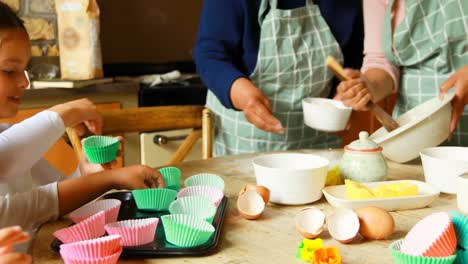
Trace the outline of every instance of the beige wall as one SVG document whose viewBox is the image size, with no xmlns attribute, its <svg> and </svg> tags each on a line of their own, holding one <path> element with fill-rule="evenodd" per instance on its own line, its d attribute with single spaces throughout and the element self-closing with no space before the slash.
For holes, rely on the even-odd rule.
<svg viewBox="0 0 468 264">
<path fill-rule="evenodd" d="M 101 11 L 101 35 L 103 59 L 104 63 L 140 62 L 147 63 L 161 63 L 171 61 L 190 60 L 192 56 L 192 51 L 196 36 L 202 0 L 99 0 Z"/>
</svg>

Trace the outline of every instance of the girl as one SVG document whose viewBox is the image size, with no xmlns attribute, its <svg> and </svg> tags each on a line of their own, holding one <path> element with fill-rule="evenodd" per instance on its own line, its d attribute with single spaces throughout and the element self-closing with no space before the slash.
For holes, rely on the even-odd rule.
<svg viewBox="0 0 468 264">
<path fill-rule="evenodd" d="M 365 36 L 365 55 L 362 73 L 351 70 L 347 71 L 352 80 L 341 83 L 338 88 L 338 96 L 347 105 L 351 106 L 356 110 L 367 110 L 365 106 L 369 100 L 378 101 L 393 92 L 399 91 L 398 97 L 394 112 L 395 117 L 436 96 L 440 93 L 446 93 L 450 88 L 455 88 L 455 96 L 452 102 L 452 117 L 449 129 L 453 134 L 451 144 L 463 146 L 468 146 L 468 111 L 465 106 L 468 102 L 468 0 L 449 0 L 445 1 L 431 0 L 364 0 Z"/>
<path fill-rule="evenodd" d="M 155 187 L 155 180 L 162 187 L 163 183 L 161 175 L 154 169 L 144 166 L 132 166 L 116 170 L 109 170 L 81 176 L 77 178 L 61 181 L 62 175 L 54 168 L 41 158 L 46 151 L 65 131 L 65 127 L 75 127 L 84 124 L 94 133 L 100 133 L 102 120 L 93 104 L 88 99 L 82 99 L 55 106 L 11 127 L 4 125 L 0 128 L 0 178 L 3 183 L 0 188 L 0 227 L 15 225 L 19 225 L 26 230 L 31 231 L 44 222 L 56 219 L 92 200 L 110 189 L 135 189 Z M 22 22 L 10 8 L 4 4 L 0 2 L 0 118 L 8 118 L 16 115 L 24 90 L 30 84 L 25 74 L 25 69 L 30 58 L 30 44 L 28 35 Z"/>
</svg>

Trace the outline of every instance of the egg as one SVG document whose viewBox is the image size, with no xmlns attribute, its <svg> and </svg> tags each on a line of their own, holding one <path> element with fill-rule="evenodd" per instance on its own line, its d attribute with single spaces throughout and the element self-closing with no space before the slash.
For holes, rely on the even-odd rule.
<svg viewBox="0 0 468 264">
<path fill-rule="evenodd" d="M 341 243 L 350 243 L 357 235 L 359 231 L 360 227 L 360 222 L 356 213 L 352 210 L 344 208 L 340 208 L 335 211 L 335 213 L 328 217 L 327 221 L 328 225 L 328 229 L 331 236 L 336 240 Z"/>
<path fill-rule="evenodd" d="M 392 215 L 385 210 L 378 207 L 370 206 L 368 207 L 363 207 L 356 211 L 360 222 L 360 228 L 359 232 L 365 238 L 374 240 L 385 239 L 393 233 L 395 228 L 395 224 Z"/>
<path fill-rule="evenodd" d="M 263 211 L 265 207 L 265 203 L 261 195 L 259 195 L 256 191 L 252 190 L 248 190 L 239 195 L 237 202 L 237 207 L 238 211 L 241 215 L 247 219 L 251 220 L 259 218 Z"/>
<path fill-rule="evenodd" d="M 240 190 L 239 195 L 243 194 L 245 191 L 249 190 L 253 190 L 255 191 L 261 196 L 265 203 L 266 205 L 269 201 L 270 195 L 270 190 L 267 188 L 263 186 L 259 185 L 260 186 L 249 184 L 247 184 Z"/>
<path fill-rule="evenodd" d="M 301 210 L 296 216 L 295 221 L 296 225 L 296 229 L 300 234 L 306 238 L 311 239 L 318 237 L 323 230 L 326 224 L 326 220 L 325 215 L 320 209 L 313 207 L 309 207 Z"/>
</svg>

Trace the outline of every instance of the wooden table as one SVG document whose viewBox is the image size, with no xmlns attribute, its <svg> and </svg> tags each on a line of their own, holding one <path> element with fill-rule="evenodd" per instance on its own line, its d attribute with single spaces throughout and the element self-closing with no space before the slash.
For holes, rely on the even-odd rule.
<svg viewBox="0 0 468 264">
<path fill-rule="evenodd" d="M 194 161 L 182 163 L 178 167 L 182 170 L 184 178 L 196 173 L 209 172 L 223 175 L 226 184 L 225 193 L 229 199 L 229 203 L 219 247 L 210 255 L 201 257 L 154 259 L 136 259 L 120 260 L 119 263 L 233 263 L 302 263 L 295 259 L 296 249 L 303 239 L 295 230 L 294 218 L 297 212 L 307 206 L 281 206 L 269 203 L 260 219 L 251 221 L 242 218 L 236 210 L 236 201 L 238 192 L 246 183 L 255 183 L 255 178 L 251 161 L 253 157 L 260 154 L 251 155 L 228 156 L 204 161 Z M 393 235 L 386 240 L 374 241 L 367 241 L 359 237 L 350 244 L 344 245 L 332 239 L 326 230 L 321 236 L 324 241 L 324 245 L 338 247 L 343 259 L 343 263 L 356 263 L 360 264 L 373 263 L 393 263 L 388 246 L 392 241 L 403 238 L 413 225 L 426 215 L 439 211 L 447 211 L 456 209 L 456 196 L 443 194 L 428 207 L 424 209 L 392 212 L 396 225 L 396 229 Z M 33 255 L 34 263 L 62 263 L 60 257 L 50 250 L 50 244 L 53 239 L 52 233 L 58 229 L 68 226 L 72 222 L 68 219 L 52 223 L 45 224 L 39 231 L 33 245 Z M 422 168 L 419 161 L 409 164 L 399 164 L 388 162 L 389 168 L 388 174 L 390 179 L 410 179 L 423 180 Z M 341 150 L 318 151 L 310 150 L 302 150 L 295 152 L 320 154 L 332 159 L 340 158 Z M 328 216 L 335 210 L 323 197 L 321 200 L 311 205 L 321 208 Z"/>
</svg>

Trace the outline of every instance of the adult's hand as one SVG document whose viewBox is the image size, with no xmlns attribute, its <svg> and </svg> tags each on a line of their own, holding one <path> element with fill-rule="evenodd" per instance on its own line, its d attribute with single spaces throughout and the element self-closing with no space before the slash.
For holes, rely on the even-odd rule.
<svg viewBox="0 0 468 264">
<path fill-rule="evenodd" d="M 364 75 L 361 75 L 360 71 L 349 69 L 345 69 L 345 73 L 350 79 L 341 81 L 337 88 L 337 93 L 334 99 L 342 101 L 346 106 L 351 107 L 356 111 L 368 111 L 367 105 L 369 101 L 373 99 L 371 94 L 368 88 L 370 86 L 367 80 Z"/>
<path fill-rule="evenodd" d="M 251 81 L 246 78 L 238 78 L 233 84 L 231 88 L 230 95 L 233 106 L 237 109 L 242 110 L 247 120 L 258 128 L 266 131 L 281 134 L 285 133 L 280 121 L 273 116 L 271 106 L 269 100 Z"/>
<path fill-rule="evenodd" d="M 461 68 L 452 75 L 441 85 L 440 90 L 441 94 L 446 94 L 450 88 L 455 88 L 455 95 L 452 101 L 452 112 L 450 126 L 450 130 L 451 136 L 454 131 L 463 114 L 465 105 L 468 104 L 468 65 Z"/>
</svg>

